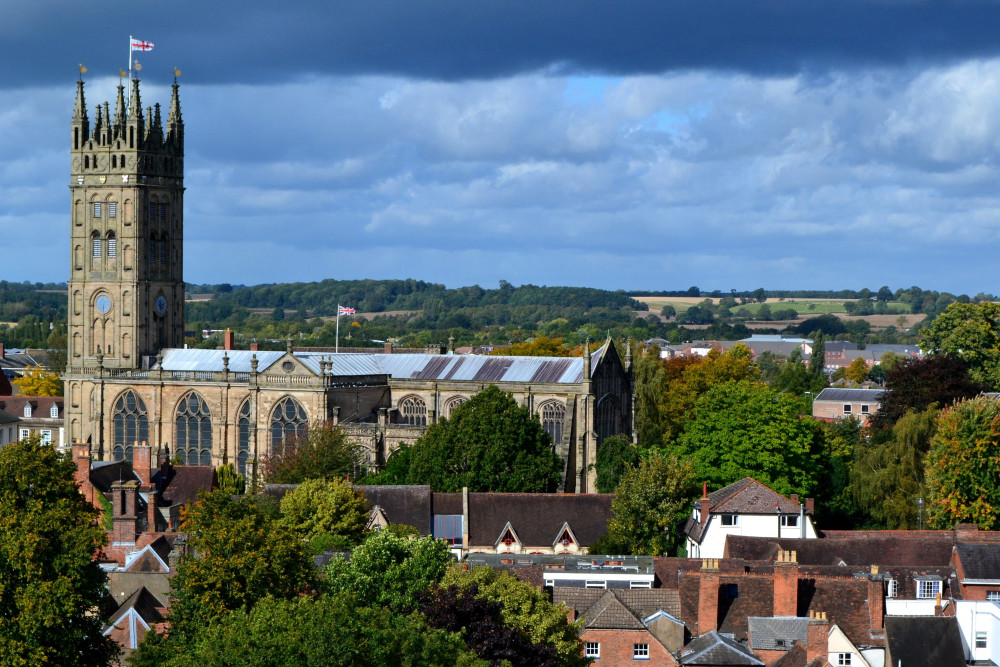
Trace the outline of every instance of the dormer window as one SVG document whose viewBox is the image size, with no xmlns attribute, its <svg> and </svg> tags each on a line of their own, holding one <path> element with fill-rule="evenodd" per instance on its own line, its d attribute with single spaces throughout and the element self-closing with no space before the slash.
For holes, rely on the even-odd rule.
<svg viewBox="0 0 1000 667">
<path fill-rule="evenodd" d="M 23 416 L 26 418 L 30 418 L 32 415 L 32 408 L 29 402 L 24 405 Z"/>
<path fill-rule="evenodd" d="M 895 579 L 887 579 L 886 596 L 888 598 L 896 598 L 898 594 L 898 581 Z"/>
<path fill-rule="evenodd" d="M 58 406 L 54 404 L 50 407 L 50 418 L 54 419 L 58 418 L 59 412 Z"/>
<path fill-rule="evenodd" d="M 917 599 L 933 599 L 942 592 L 942 583 L 941 579 L 931 578 L 925 579 L 917 579 Z"/>
</svg>

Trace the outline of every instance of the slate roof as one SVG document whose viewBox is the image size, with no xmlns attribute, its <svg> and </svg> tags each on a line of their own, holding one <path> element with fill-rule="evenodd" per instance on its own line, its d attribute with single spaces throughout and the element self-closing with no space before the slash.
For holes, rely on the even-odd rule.
<svg viewBox="0 0 1000 667">
<path fill-rule="evenodd" d="M 787 650 L 795 642 L 806 644 L 808 636 L 808 618 L 794 617 L 748 617 L 749 643 L 753 650 Z"/>
<path fill-rule="evenodd" d="M 614 589 L 606 591 L 598 589 L 591 589 L 562 586 L 555 586 L 552 591 L 553 604 L 563 604 L 581 616 L 606 594 L 612 594 L 639 618 L 646 618 L 658 611 L 663 611 L 679 619 L 681 612 L 679 595 L 676 590 L 658 589 Z"/>
<path fill-rule="evenodd" d="M 959 542 L 957 546 L 957 552 L 965 580 L 1000 580 L 1000 543 L 979 543 Z"/>
<path fill-rule="evenodd" d="M 878 403 L 887 390 L 864 389 L 852 388 L 838 388 L 826 387 L 815 397 L 814 401 L 851 402 L 861 402 Z"/>
<path fill-rule="evenodd" d="M 770 667 L 831 667 L 830 663 L 823 657 L 817 657 L 810 661 L 805 647 L 801 644 L 797 644 L 775 662 L 771 663 Z"/>
<path fill-rule="evenodd" d="M 16 423 L 20 418 L 4 410 L 0 409 L 0 424 Z"/>
<path fill-rule="evenodd" d="M 728 637 L 713 630 L 698 637 L 685 646 L 679 653 L 679 661 L 681 665 L 691 665 L 764 666 L 763 662 L 753 656 L 748 648 Z"/>
<path fill-rule="evenodd" d="M 549 546 L 557 539 L 564 523 L 568 523 L 581 546 L 588 546 L 605 533 L 612 515 L 611 504 L 614 498 L 614 494 L 490 493 L 469 493 L 469 533 L 470 545 L 493 545 L 509 520 L 524 545 Z"/>
<path fill-rule="evenodd" d="M 795 550 L 800 565 L 837 565 L 842 563 L 848 566 L 867 567 L 873 564 L 884 566 L 945 566 L 949 564 L 956 539 L 954 531 L 872 531 L 864 533 L 847 531 L 826 532 L 821 539 L 775 538 L 729 535 L 726 542 L 727 557 L 751 560 L 774 560 L 779 547 L 784 550 Z"/>
<path fill-rule="evenodd" d="M 150 627 L 155 623 L 164 622 L 164 618 L 157 608 L 166 606 L 144 587 L 141 586 L 127 598 L 109 618 L 106 629 L 119 623 L 129 610 L 134 608 L 137 613 Z"/>
<path fill-rule="evenodd" d="M 354 487 L 363 493 L 370 507 L 379 506 L 390 523 L 408 525 L 417 529 L 421 535 L 430 535 L 432 531 L 432 496 L 429 485 L 414 486 L 396 485 L 377 486 L 367 485 L 359 485 Z"/>
<path fill-rule="evenodd" d="M 886 664 L 903 667 L 922 667 L 930 664 L 936 667 L 960 667 L 966 664 L 962 639 L 957 620 L 954 616 L 922 616 L 918 617 L 900 616 L 887 616 L 885 621 L 888 649 Z"/>
<path fill-rule="evenodd" d="M 60 396 L 56 397 L 38 396 L 8 396 L 0 398 L 0 409 L 21 417 L 24 412 L 24 405 L 30 403 L 32 407 L 32 416 L 28 419 L 54 419 L 50 416 L 51 406 L 56 405 L 58 415 L 55 419 L 63 419 L 64 398 Z"/>
<path fill-rule="evenodd" d="M 191 503 L 197 500 L 198 492 L 202 490 L 208 491 L 216 486 L 216 476 L 215 469 L 211 466 L 192 466 L 187 465 L 162 467 L 151 474 L 151 483 L 155 485 L 159 494 L 158 506 L 172 506 Z"/>
</svg>

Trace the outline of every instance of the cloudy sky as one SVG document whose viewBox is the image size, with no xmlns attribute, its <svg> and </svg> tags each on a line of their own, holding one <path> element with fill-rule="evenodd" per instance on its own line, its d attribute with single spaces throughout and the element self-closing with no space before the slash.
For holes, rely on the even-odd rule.
<svg viewBox="0 0 1000 667">
<path fill-rule="evenodd" d="M 157 44 L 141 60 L 144 103 L 167 102 L 173 66 L 182 69 L 181 99 L 186 127 L 185 278 L 190 282 L 254 283 L 365 278 L 417 278 L 455 286 L 509 282 L 633 289 L 869 288 L 918 286 L 961 293 L 1000 292 L 995 272 L 1000 238 L 1000 4 L 986 2 L 697 0 L 678 2 L 639 0 L 437 0 L 146 2 L 43 0 L 6 5 L 0 29 L 0 223 L 5 241 L 0 279 L 62 282 L 68 276 L 69 132 L 78 62 L 85 64 L 89 105 L 112 98 L 120 67 L 127 66 L 129 34 Z"/>
</svg>

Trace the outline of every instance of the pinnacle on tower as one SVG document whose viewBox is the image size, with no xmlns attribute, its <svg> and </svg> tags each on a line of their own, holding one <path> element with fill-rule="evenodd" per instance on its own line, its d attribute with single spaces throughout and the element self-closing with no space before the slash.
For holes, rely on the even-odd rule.
<svg viewBox="0 0 1000 667">
<path fill-rule="evenodd" d="M 90 128 L 85 99 L 84 90 L 84 83 L 81 78 L 77 83 L 77 93 L 72 122 L 73 130 L 73 150 L 77 150 L 89 139 L 90 133 Z"/>
<path fill-rule="evenodd" d="M 73 120 L 86 122 L 88 119 L 84 91 L 84 82 L 80 79 L 77 83 L 77 94 L 75 103 Z"/>
<path fill-rule="evenodd" d="M 114 119 L 113 131 L 114 135 L 119 136 L 124 132 L 125 112 L 124 87 L 121 83 L 117 87 L 116 109 Z"/>
</svg>

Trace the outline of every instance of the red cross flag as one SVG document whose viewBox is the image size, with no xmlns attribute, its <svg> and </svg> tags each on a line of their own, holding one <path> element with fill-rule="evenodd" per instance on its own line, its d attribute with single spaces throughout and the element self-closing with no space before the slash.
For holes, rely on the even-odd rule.
<svg viewBox="0 0 1000 667">
<path fill-rule="evenodd" d="M 154 48 L 154 44 L 150 42 L 133 38 L 131 38 L 131 51 L 149 51 Z"/>
</svg>

